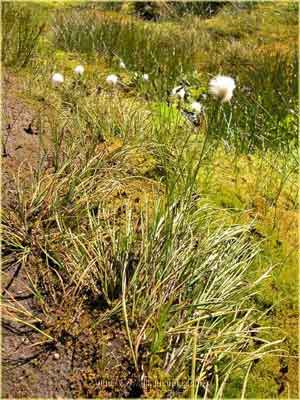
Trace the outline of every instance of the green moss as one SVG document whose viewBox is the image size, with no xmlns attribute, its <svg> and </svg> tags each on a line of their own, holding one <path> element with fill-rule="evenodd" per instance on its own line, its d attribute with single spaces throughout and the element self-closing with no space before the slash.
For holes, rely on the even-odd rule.
<svg viewBox="0 0 300 400">
<path fill-rule="evenodd" d="M 209 197 L 215 202 L 216 206 L 219 206 L 223 208 L 226 208 L 234 210 L 239 211 L 245 207 L 245 206 L 241 199 L 236 193 L 232 192 L 227 189 L 221 189 L 221 190 Z"/>
</svg>

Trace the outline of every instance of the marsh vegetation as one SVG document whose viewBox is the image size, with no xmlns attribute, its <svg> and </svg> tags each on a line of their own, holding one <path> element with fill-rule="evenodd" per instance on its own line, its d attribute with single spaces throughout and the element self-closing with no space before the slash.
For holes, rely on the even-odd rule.
<svg viewBox="0 0 300 400">
<path fill-rule="evenodd" d="M 116 397 L 257 398 L 298 397 L 297 376 L 298 354 L 297 350 L 298 138 L 298 5 L 291 3 L 237 3 L 205 2 L 185 5 L 173 2 L 139 4 L 119 2 L 80 2 L 2 3 L 3 108 L 2 112 L 3 144 L 2 256 L 3 390 L 4 397 Z"/>
</svg>

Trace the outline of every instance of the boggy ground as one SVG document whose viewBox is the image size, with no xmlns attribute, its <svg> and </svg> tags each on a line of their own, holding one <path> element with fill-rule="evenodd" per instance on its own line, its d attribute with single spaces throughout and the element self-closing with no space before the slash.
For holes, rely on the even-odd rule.
<svg viewBox="0 0 300 400">
<path fill-rule="evenodd" d="M 7 398 L 31 398 L 35 397 L 48 398 L 76 398 L 80 397 L 89 398 L 99 397 L 104 398 L 116 397 L 135 398 L 143 394 L 143 390 L 139 382 L 137 382 L 134 366 L 127 357 L 129 352 L 127 340 L 118 321 L 112 321 L 100 324 L 93 328 L 95 314 L 87 310 L 79 314 L 75 305 L 73 311 L 70 305 L 64 304 L 64 308 L 55 310 L 56 318 L 55 327 L 44 326 L 56 339 L 48 345 L 36 345 L 39 340 L 38 335 L 29 329 L 19 329 L 12 324 L 5 323 L 3 329 L 3 344 L 6 350 L 3 356 L 2 397 Z M 26 306 L 32 310 L 34 306 L 34 301 L 31 305 L 27 299 Z M 23 292 L 14 297 L 19 299 L 27 295 Z M 19 304 L 23 304 L 25 300 L 18 300 Z M 68 313 L 64 312 L 68 306 Z"/>
<path fill-rule="evenodd" d="M 2 280 L 2 291 L 5 299 L 12 298 L 21 306 L 34 315 L 33 322 L 35 328 L 5 319 L 3 323 L 3 359 L 2 394 L 3 398 L 60 397 L 84 398 L 101 397 L 161 397 L 162 391 L 146 388 L 138 381 L 123 322 L 116 317 L 105 317 L 106 304 L 103 299 L 86 292 L 86 297 L 76 298 L 66 291 L 62 297 L 60 293 L 65 290 L 53 276 L 42 276 L 38 286 L 42 293 L 42 301 L 29 289 L 30 279 L 38 269 L 44 272 L 50 260 L 45 257 L 33 246 L 33 252 L 23 264 L 7 267 L 4 263 L 4 274 Z M 297 218 L 298 212 L 290 186 L 280 194 L 278 202 L 274 203 L 274 188 L 278 185 L 271 169 L 253 155 L 241 157 L 238 166 L 232 167 L 235 162 L 222 152 L 212 165 L 213 175 L 203 176 L 203 194 L 208 200 L 222 209 L 232 209 L 232 222 L 241 222 L 233 209 L 247 208 L 246 221 L 257 219 L 255 236 L 265 239 L 263 262 L 256 262 L 258 271 L 264 268 L 269 259 L 280 266 L 265 284 L 263 294 L 258 294 L 255 300 L 261 309 L 267 312 L 264 324 L 280 327 L 282 331 L 274 333 L 274 340 L 287 336 L 282 346 L 287 352 L 280 357 L 272 353 L 256 363 L 251 370 L 248 388 L 251 397 L 261 397 L 266 393 L 275 397 L 288 397 L 297 398 L 297 340 L 298 314 L 295 290 L 297 240 Z M 39 134 L 39 122 L 37 117 L 45 106 L 41 98 L 39 107 L 33 106 L 23 92 L 23 78 L 14 73 L 6 73 L 3 78 L 4 123 L 3 128 L 4 143 L 2 163 L 3 205 L 13 207 L 17 192 L 11 176 L 19 171 L 22 181 L 30 180 L 31 169 L 36 168 L 42 154 L 45 169 L 51 163 L 51 154 L 47 150 L 47 125 L 43 136 Z M 138 206 L 149 194 L 144 181 L 142 189 L 137 181 L 127 185 L 117 194 L 114 205 L 118 218 L 122 215 L 125 200 L 131 199 Z M 204 22 L 213 35 L 225 37 L 232 34 L 230 21 L 221 16 Z M 244 375 L 235 377 L 228 392 L 234 397 L 243 383 Z M 98 145 L 100 153 L 113 151 L 119 145 L 117 139 L 112 143 L 102 143 Z M 278 44 L 278 38 L 284 38 L 285 31 L 281 25 L 274 35 L 277 45 L 285 49 L 289 46 L 287 41 Z M 257 182 L 264 174 L 271 177 L 267 188 L 260 188 Z M 57 60 L 61 56 L 60 67 L 68 63 L 69 53 L 57 52 Z M 267 38 L 273 24 L 261 25 L 262 35 Z M 163 392 L 165 397 L 184 394 L 183 389 Z M 270 39 L 265 45 L 267 50 L 275 46 Z M 99 65 L 87 67 L 96 72 Z M 53 282 L 53 288 L 44 285 L 48 282 Z M 4 256 L 13 258 L 15 254 L 4 254 Z M 150 371 L 138 371 L 141 376 Z M 76 55 L 72 54 L 70 58 L 81 59 Z M 295 37 L 294 29 L 291 28 L 291 36 Z M 264 183 L 269 179 L 265 177 L 260 181 Z M 235 40 L 240 37 L 233 31 Z M 55 270 L 55 265 L 50 265 L 50 270 Z M 276 226 L 272 228 L 276 215 Z M 242 31 L 242 24 L 236 30 Z M 139 357 L 143 358 L 143 348 Z M 133 333 L 136 326 L 131 326 Z M 110 70 L 106 67 L 105 74 Z"/>
</svg>

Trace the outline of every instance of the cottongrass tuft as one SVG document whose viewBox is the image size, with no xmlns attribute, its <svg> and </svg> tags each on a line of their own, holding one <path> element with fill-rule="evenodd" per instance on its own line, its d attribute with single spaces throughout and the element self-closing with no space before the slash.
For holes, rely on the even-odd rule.
<svg viewBox="0 0 300 400">
<path fill-rule="evenodd" d="M 226 76 L 219 75 L 209 81 L 209 93 L 215 97 L 215 98 L 219 98 L 222 102 L 229 102 L 231 99 L 233 95 L 233 91 L 236 87 L 234 79 L 230 77 Z"/>
<path fill-rule="evenodd" d="M 126 67 L 125 63 L 121 60 L 120 59 L 119 67 L 123 69 L 126 69 Z"/>
<path fill-rule="evenodd" d="M 191 105 L 192 110 L 196 112 L 197 113 L 201 113 L 203 109 L 203 107 L 200 102 L 194 101 Z"/>
<path fill-rule="evenodd" d="M 106 79 L 106 82 L 111 85 L 116 85 L 118 81 L 118 79 L 119 79 L 117 75 L 111 74 L 112 75 L 108 75 Z"/>
<path fill-rule="evenodd" d="M 186 92 L 183 86 L 177 86 L 172 89 L 171 95 L 174 96 L 178 97 L 179 98 L 184 99 Z"/>
<path fill-rule="evenodd" d="M 79 75 L 83 75 L 84 71 L 84 67 L 81 65 L 79 65 L 75 67 L 74 72 Z"/>
<path fill-rule="evenodd" d="M 64 78 L 62 74 L 58 73 L 54 73 L 52 77 L 52 83 L 56 86 L 63 83 L 64 82 Z"/>
</svg>

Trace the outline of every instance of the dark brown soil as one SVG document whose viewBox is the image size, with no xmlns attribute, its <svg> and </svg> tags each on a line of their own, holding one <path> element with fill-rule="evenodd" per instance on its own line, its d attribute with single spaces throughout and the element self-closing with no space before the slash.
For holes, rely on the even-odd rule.
<svg viewBox="0 0 300 400">
<path fill-rule="evenodd" d="M 36 128 L 31 128 L 34 124 L 34 113 L 24 102 L 20 97 L 21 89 L 21 85 L 12 74 L 5 73 L 3 78 L 2 87 L 2 180 L 2 202 L 11 201 L 13 198 L 14 186 L 13 181 L 15 177 L 19 172 L 24 180 L 26 173 L 36 166 L 40 158 L 42 148 L 40 138 Z"/>
<path fill-rule="evenodd" d="M 72 316 L 57 310 L 56 324 L 53 330 L 54 341 L 47 344 L 30 347 L 39 341 L 39 335 L 29 329 L 12 324 L 4 323 L 3 332 L 3 361 L 2 394 L 3 398 L 78 398 L 141 397 L 135 394 L 143 394 L 136 382 L 134 367 L 126 355 L 130 354 L 126 338 L 119 324 L 110 324 L 102 325 L 92 328 L 92 321 L 87 312 L 76 317 L 72 327 L 68 326 Z M 62 322 L 58 320 L 61 314 Z"/>
<path fill-rule="evenodd" d="M 42 320 L 41 325 L 34 324 L 52 336 L 54 340 L 48 341 L 33 328 L 6 319 L 4 314 L 2 325 L 3 342 L 2 357 L 2 398 L 82 398 L 139 397 L 143 392 L 136 380 L 136 374 L 132 362 L 127 357 L 130 351 L 123 327 L 117 319 L 113 319 L 97 324 L 102 312 L 98 310 L 99 305 L 95 303 L 83 308 L 65 299 L 61 307 L 53 307 L 48 318 L 43 315 L 38 304 L 29 291 L 24 265 L 21 269 L 11 268 L 8 274 L 4 275 L 3 284 L 4 304 L 9 298 L 13 298 L 23 307 Z"/>
</svg>

